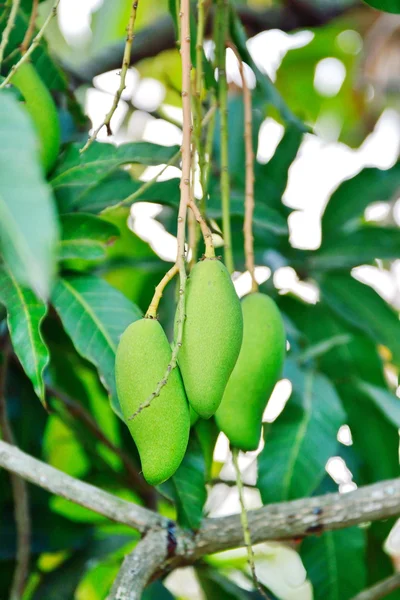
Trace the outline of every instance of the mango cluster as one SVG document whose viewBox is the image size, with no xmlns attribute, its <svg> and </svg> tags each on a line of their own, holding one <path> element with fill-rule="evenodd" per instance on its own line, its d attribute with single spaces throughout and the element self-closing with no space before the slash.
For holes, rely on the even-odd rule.
<svg viewBox="0 0 400 600">
<path fill-rule="evenodd" d="M 240 302 L 228 271 L 218 259 L 206 259 L 197 263 L 191 273 L 187 283 L 183 337 L 178 357 L 179 366 L 172 370 L 158 397 L 132 420 L 128 420 L 153 393 L 164 376 L 172 355 L 172 351 L 162 327 L 156 319 L 144 318 L 131 324 L 121 337 L 116 356 L 116 384 L 122 412 L 140 454 L 143 475 L 150 484 L 157 485 L 172 476 L 181 463 L 186 450 L 191 425 L 199 418 L 207 419 L 215 415 L 218 426 L 228 437 L 232 446 L 244 450 L 256 450 L 260 439 L 263 412 L 282 369 L 285 353 L 286 338 L 282 319 L 276 304 L 268 296 L 258 293 L 250 294 Z"/>
</svg>

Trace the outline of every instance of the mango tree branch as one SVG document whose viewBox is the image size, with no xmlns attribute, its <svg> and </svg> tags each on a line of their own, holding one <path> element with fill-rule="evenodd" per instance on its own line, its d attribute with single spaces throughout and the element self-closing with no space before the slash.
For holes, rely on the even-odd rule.
<svg viewBox="0 0 400 600">
<path fill-rule="evenodd" d="M 352 600 L 378 600 L 384 598 L 392 592 L 400 588 L 400 573 L 395 573 L 395 574 L 381 581 L 369 588 L 356 595 Z"/>
</svg>

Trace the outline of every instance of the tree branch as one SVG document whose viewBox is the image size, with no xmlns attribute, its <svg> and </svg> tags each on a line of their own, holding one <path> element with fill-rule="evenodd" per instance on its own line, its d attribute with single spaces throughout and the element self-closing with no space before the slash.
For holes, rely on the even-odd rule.
<svg viewBox="0 0 400 600">
<path fill-rule="evenodd" d="M 397 573 L 379 582 L 370 588 L 366 589 L 354 597 L 352 600 L 377 600 L 385 597 L 391 592 L 400 588 L 400 573 Z"/>
<path fill-rule="evenodd" d="M 140 600 L 144 588 L 154 574 L 167 557 L 168 535 L 166 531 L 151 531 L 141 540 L 130 554 L 126 556 L 116 579 L 115 580 L 107 600 Z"/>
</svg>

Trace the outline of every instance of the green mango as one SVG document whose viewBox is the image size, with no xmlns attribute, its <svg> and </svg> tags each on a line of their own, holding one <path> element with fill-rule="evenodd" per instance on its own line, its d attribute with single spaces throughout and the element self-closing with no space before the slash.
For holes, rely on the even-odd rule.
<svg viewBox="0 0 400 600">
<path fill-rule="evenodd" d="M 195 264 L 188 280 L 185 310 L 186 315 L 182 343 L 178 359 L 189 403 L 199 416 L 206 419 L 213 415 L 221 402 L 224 390 L 239 354 L 243 335 L 243 322 L 240 302 L 226 267 L 218 259 L 206 259 Z"/>
<path fill-rule="evenodd" d="M 243 298 L 242 305 L 244 327 L 242 347 L 236 364 L 225 390 L 221 404 L 215 416 L 218 427 L 226 434 L 232 446 L 244 451 L 249 451 L 257 449 L 261 436 L 263 412 L 282 371 L 286 349 L 286 336 L 283 322 L 279 309 L 273 300 L 265 294 L 253 293 Z"/>
<path fill-rule="evenodd" d="M 11 79 L 11 83 L 20 91 L 24 98 L 24 104 L 31 118 L 39 138 L 42 164 L 47 173 L 52 168 L 58 155 L 60 147 L 61 133 L 59 120 L 56 106 L 48 89 L 37 72 L 34 66 L 28 62 L 24 62 L 17 70 Z"/>
<path fill-rule="evenodd" d="M 167 384 L 162 388 L 159 396 L 153 399 L 150 406 L 146 408 L 132 420 L 127 420 L 151 395 L 156 389 L 158 382 L 162 380 L 171 358 L 171 349 L 163 328 L 157 320 L 143 318 L 131 324 L 121 336 L 116 355 L 116 377 L 117 391 L 123 416 L 137 447 L 140 456 L 143 474 L 149 484 L 158 485 L 173 475 L 178 468 L 184 456 L 188 443 L 190 427 L 189 408 L 179 369 L 175 368 L 170 374 Z"/>
</svg>

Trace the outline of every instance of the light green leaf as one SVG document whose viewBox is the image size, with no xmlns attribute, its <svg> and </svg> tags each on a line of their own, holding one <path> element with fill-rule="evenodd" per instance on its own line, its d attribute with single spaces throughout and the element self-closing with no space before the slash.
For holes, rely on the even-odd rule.
<svg viewBox="0 0 400 600">
<path fill-rule="evenodd" d="M 97 367 L 103 384 L 110 394 L 112 408 L 121 417 L 121 413 L 115 387 L 115 355 L 119 339 L 128 325 L 142 316 L 140 310 L 123 295 L 103 280 L 86 274 L 85 276 L 70 276 L 60 279 L 55 287 L 52 297 L 52 302 L 62 321 L 64 327 L 78 352 Z"/>
<path fill-rule="evenodd" d="M 366 531 L 355 526 L 344 530 L 330 531 L 324 533 L 319 537 L 310 537 L 305 539 L 301 546 L 300 553 L 309 577 L 313 585 L 314 591 L 314 600 L 349 600 L 366 586 L 367 573 L 365 564 L 366 554 Z"/>
<path fill-rule="evenodd" d="M 106 246 L 111 239 L 119 236 L 119 228 L 107 221 L 89 214 L 77 213 L 63 215 L 61 218 L 62 233 L 58 248 L 60 260 L 74 259 L 97 260 L 106 257 Z"/>
<path fill-rule="evenodd" d="M 270 425 L 265 426 L 265 445 L 258 459 L 258 477 L 257 486 L 260 490 L 263 503 L 283 501 L 310 495 L 321 482 L 325 474 L 325 466 L 328 459 L 335 453 L 337 446 L 337 431 L 345 421 L 345 414 L 335 390 L 327 378 L 312 371 L 302 371 L 291 361 L 287 361 L 284 374 L 292 383 L 293 391 L 281 415 Z"/>
<path fill-rule="evenodd" d="M 55 269 L 55 248 L 58 237 L 58 226 L 51 192 L 44 180 L 40 164 L 39 144 L 29 117 L 16 100 L 4 91 L 0 97 L 0 249 L 6 263 L 18 281 L 34 290 L 37 295 L 44 299 L 48 298 Z"/>
<path fill-rule="evenodd" d="M 26 374 L 32 382 L 35 392 L 45 405 L 45 388 L 43 378 L 43 372 L 49 361 L 49 351 L 43 339 L 40 329 L 42 321 L 47 312 L 47 307 L 33 293 L 29 288 L 21 287 L 11 272 L 0 266 L 0 303 L 4 304 L 7 310 L 7 323 L 14 350 L 19 359 Z"/>
</svg>

